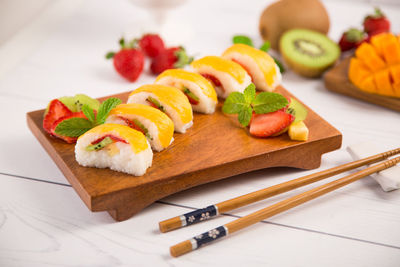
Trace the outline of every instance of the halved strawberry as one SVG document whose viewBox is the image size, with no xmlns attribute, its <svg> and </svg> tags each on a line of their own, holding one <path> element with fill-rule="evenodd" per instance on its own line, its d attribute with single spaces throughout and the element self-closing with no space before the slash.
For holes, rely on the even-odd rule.
<svg viewBox="0 0 400 267">
<path fill-rule="evenodd" d="M 49 106 L 46 114 L 45 115 L 43 122 L 43 127 L 45 131 L 51 134 L 51 128 L 55 121 L 62 117 L 68 116 L 72 115 L 72 112 L 68 109 L 69 108 L 56 98 L 49 103 Z"/>
<path fill-rule="evenodd" d="M 254 136 L 261 137 L 267 137 L 278 133 L 282 131 L 288 127 L 292 122 L 294 120 L 294 116 L 285 112 L 280 110 L 274 112 L 263 114 L 253 114 L 253 116 L 250 125 L 250 134 Z"/>
<path fill-rule="evenodd" d="M 63 140 L 67 142 L 68 143 L 75 143 L 78 137 L 74 137 L 62 136 L 54 132 L 58 124 L 67 119 L 74 118 L 74 117 L 85 118 L 86 120 L 86 117 L 83 112 L 76 112 L 72 113 L 71 111 L 71 114 L 59 118 L 55 121 L 53 123 L 50 129 L 50 134 Z"/>
</svg>

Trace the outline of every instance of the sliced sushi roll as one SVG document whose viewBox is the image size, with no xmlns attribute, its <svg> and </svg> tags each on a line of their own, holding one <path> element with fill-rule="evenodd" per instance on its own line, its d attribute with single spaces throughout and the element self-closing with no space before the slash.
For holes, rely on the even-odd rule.
<svg viewBox="0 0 400 267">
<path fill-rule="evenodd" d="M 257 89 L 264 91 L 272 91 L 281 83 L 282 77 L 279 68 L 272 57 L 268 53 L 244 44 L 235 44 L 230 47 L 226 49 L 222 56 L 223 58 L 231 60 L 241 65 L 248 73 L 251 77 L 252 81 L 255 85 Z"/>
<path fill-rule="evenodd" d="M 147 105 L 152 106 L 160 110 L 169 116 L 173 122 L 175 131 L 181 133 L 185 133 L 187 129 L 193 125 L 193 113 L 192 108 L 186 96 L 178 89 L 174 87 L 156 84 L 152 84 L 150 85 L 145 85 L 138 88 L 131 93 L 128 99 L 127 103 L 135 103 Z"/>
<path fill-rule="evenodd" d="M 147 140 L 142 133 L 124 125 L 116 124 L 102 124 L 91 129 L 79 137 L 75 149 L 75 156 L 77 161 L 80 165 L 89 167 L 106 168 L 138 176 L 144 175 L 147 169 L 152 163 L 153 153 Z"/>
<path fill-rule="evenodd" d="M 203 76 L 212 82 L 219 97 L 225 98 L 232 92 L 243 92 L 246 87 L 251 83 L 251 78 L 243 68 L 238 64 L 230 60 L 225 59 L 221 57 L 213 56 L 207 56 L 197 60 L 193 61 L 191 65 L 195 71 Z"/>
<path fill-rule="evenodd" d="M 193 110 L 199 112 L 209 114 L 214 113 L 217 102 L 218 102 L 216 93 L 211 83 L 205 78 L 199 74 L 180 69 L 169 69 L 160 74 L 156 79 L 155 83 L 175 87 L 183 92 L 187 97 L 192 106 Z"/>
<path fill-rule="evenodd" d="M 169 146 L 173 142 L 174 125 L 171 119 L 164 113 L 157 109 L 147 105 L 131 103 L 132 104 L 121 104 L 111 110 L 106 120 L 106 123 L 115 123 L 125 125 L 141 132 L 145 135 L 152 148 L 157 151 L 161 151 Z"/>
</svg>

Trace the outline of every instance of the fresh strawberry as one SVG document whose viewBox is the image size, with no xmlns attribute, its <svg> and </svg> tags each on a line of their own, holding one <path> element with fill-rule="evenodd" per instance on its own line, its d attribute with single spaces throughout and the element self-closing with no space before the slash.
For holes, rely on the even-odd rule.
<svg viewBox="0 0 400 267">
<path fill-rule="evenodd" d="M 181 68 L 190 63 L 193 59 L 193 58 L 188 56 L 185 51 L 186 50 L 182 47 L 174 47 L 163 50 L 159 55 L 158 55 L 154 58 L 153 59 L 150 67 L 153 74 L 158 74 L 168 69 L 177 68 Z"/>
<path fill-rule="evenodd" d="M 141 49 L 145 55 L 151 58 L 155 57 L 165 50 L 164 42 L 163 41 L 159 35 L 155 34 L 145 34 L 139 41 L 139 45 Z"/>
<path fill-rule="evenodd" d="M 353 28 L 352 28 L 345 32 L 344 32 L 338 44 L 339 44 L 341 51 L 347 51 L 357 47 L 363 42 L 366 38 L 363 32 L 357 29 Z"/>
<path fill-rule="evenodd" d="M 67 119 L 73 118 L 76 117 L 82 118 L 86 118 L 86 117 L 83 112 L 74 112 L 69 115 L 64 116 L 59 118 L 55 121 L 53 123 L 50 130 L 50 134 L 63 140 L 67 142 L 68 143 L 75 143 L 78 137 L 74 137 L 62 136 L 54 132 L 58 124 Z"/>
<path fill-rule="evenodd" d="M 111 52 L 107 53 L 106 58 L 109 59 L 113 58 L 113 63 L 116 70 L 120 75 L 132 82 L 136 81 L 142 72 L 144 65 L 144 57 L 143 53 L 139 50 L 135 48 L 137 42 L 133 41 L 126 44 L 123 38 L 120 41 L 121 49 L 118 53 Z"/>
<path fill-rule="evenodd" d="M 253 114 L 253 116 L 250 125 L 250 134 L 254 136 L 261 137 L 267 137 L 275 134 L 280 132 L 286 128 L 291 124 L 294 119 L 294 116 L 281 110 L 273 112 L 264 114 Z"/>
<path fill-rule="evenodd" d="M 67 107 L 67 106 L 57 99 L 53 99 L 49 104 L 48 109 L 44 117 L 43 124 L 43 128 L 46 132 L 51 133 L 51 128 L 54 122 L 58 120 L 59 118 L 71 115 L 72 113 Z"/>
<path fill-rule="evenodd" d="M 390 32 L 390 22 L 382 12 L 379 8 L 375 8 L 375 13 L 371 15 L 366 16 L 363 23 L 364 29 L 364 31 L 369 34 L 368 35 L 381 33 L 384 32 Z"/>
</svg>

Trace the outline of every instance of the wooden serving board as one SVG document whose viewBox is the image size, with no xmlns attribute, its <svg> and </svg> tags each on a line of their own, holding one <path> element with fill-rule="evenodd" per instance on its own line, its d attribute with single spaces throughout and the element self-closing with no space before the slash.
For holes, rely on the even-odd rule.
<svg viewBox="0 0 400 267">
<path fill-rule="evenodd" d="M 350 59 L 350 57 L 343 60 L 336 66 L 327 72 L 324 77 L 325 85 L 327 89 L 331 91 L 349 96 L 382 106 L 393 110 L 400 111 L 400 98 L 396 98 L 373 94 L 362 91 L 355 86 L 348 78 L 348 70 Z"/>
<path fill-rule="evenodd" d="M 290 141 L 287 134 L 272 138 L 255 138 L 250 136 L 246 130 L 240 127 L 235 116 L 223 115 L 220 103 L 215 113 L 211 115 L 194 114 L 194 125 L 184 134 L 175 134 L 173 144 L 162 152 L 155 152 L 152 165 L 143 176 L 137 177 L 107 169 L 102 169 L 83 167 L 76 162 L 74 154 L 74 145 L 68 144 L 47 134 L 42 128 L 43 110 L 34 111 L 27 114 L 27 123 L 33 133 L 52 158 L 84 202 L 91 211 L 108 211 L 111 216 L 118 221 L 126 220 L 155 201 L 174 193 L 196 186 L 250 171 L 271 167 L 284 166 L 306 169 L 319 168 L 322 154 L 340 148 L 342 140 L 341 133 L 311 110 L 305 122 L 310 130 L 309 140 L 305 142 Z M 125 92 L 114 96 L 126 102 L 129 92 Z M 294 97 L 283 88 L 279 88 L 278 92 L 290 97 Z"/>
</svg>

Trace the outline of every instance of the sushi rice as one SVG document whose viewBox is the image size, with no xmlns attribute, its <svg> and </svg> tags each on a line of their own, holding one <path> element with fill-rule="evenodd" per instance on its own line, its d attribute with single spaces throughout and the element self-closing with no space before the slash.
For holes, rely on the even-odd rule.
<svg viewBox="0 0 400 267">
<path fill-rule="evenodd" d="M 257 89 L 264 91 L 272 91 L 281 83 L 282 77 L 279 68 L 272 57 L 267 53 L 258 49 L 249 46 L 244 44 L 235 44 L 230 47 L 223 53 L 222 57 L 236 62 L 242 66 L 248 73 L 252 77 L 252 81 L 255 85 Z"/>
<path fill-rule="evenodd" d="M 128 99 L 127 103 L 135 103 L 147 105 L 151 105 L 147 98 L 151 97 L 156 100 L 161 104 L 164 109 L 166 114 L 170 117 L 174 124 L 175 131 L 181 133 L 185 133 L 187 129 L 193 125 L 193 113 L 192 108 L 186 96 L 178 89 L 174 87 L 155 84 L 145 85 L 138 88 L 131 93 Z"/>
<path fill-rule="evenodd" d="M 126 120 L 132 121 L 137 119 L 148 131 L 148 135 L 146 137 L 152 148 L 157 151 L 161 151 L 170 145 L 173 141 L 174 125 L 172 121 L 166 114 L 155 108 L 146 105 L 140 104 L 130 103 L 132 104 L 123 104 L 119 105 L 111 111 L 109 115 L 106 120 L 106 123 L 113 123 L 120 124 L 128 126 Z"/>
<path fill-rule="evenodd" d="M 214 113 L 216 106 L 218 102 L 216 93 L 212 84 L 205 78 L 199 74 L 180 69 L 171 69 L 165 71 L 158 76 L 155 83 L 174 87 L 184 92 L 185 89 L 188 89 L 192 93 L 199 99 L 197 104 L 191 104 L 194 111 L 203 113 L 210 114 Z"/>
<path fill-rule="evenodd" d="M 214 56 L 207 56 L 200 59 L 196 60 L 191 63 L 192 68 L 198 73 L 204 76 L 210 75 L 218 79 L 222 86 L 213 85 L 219 97 L 224 98 L 228 97 L 229 94 L 233 92 L 239 92 L 243 93 L 245 89 L 251 82 L 251 77 L 247 73 L 245 69 L 237 63 L 220 57 Z"/>
<path fill-rule="evenodd" d="M 78 138 L 75 148 L 75 155 L 77 162 L 81 165 L 86 167 L 109 168 L 113 170 L 139 176 L 144 175 L 146 171 L 152 164 L 153 153 L 148 142 L 142 133 L 127 126 L 116 124 L 103 124 L 93 128 Z M 115 142 L 99 150 L 89 151 L 86 148 L 91 145 L 93 141 L 97 140 L 107 135 L 112 135 L 126 141 L 128 143 L 120 142 Z"/>
</svg>

